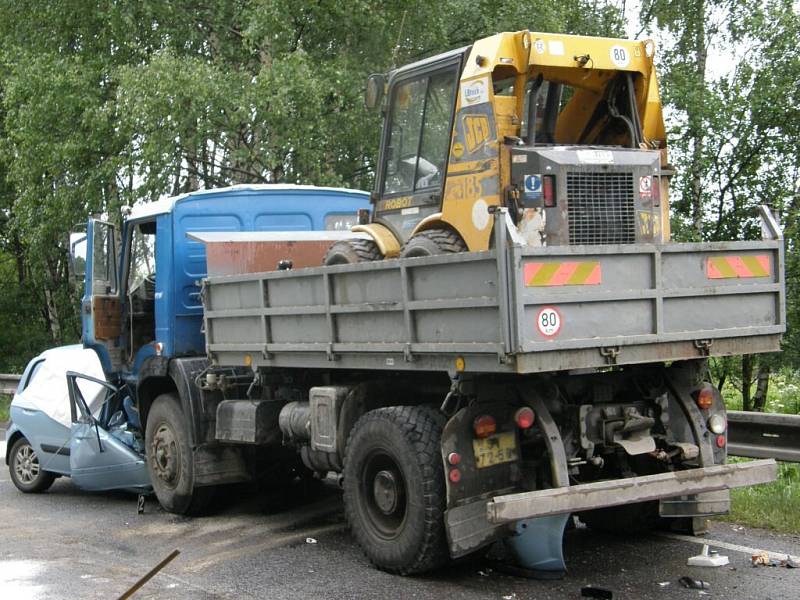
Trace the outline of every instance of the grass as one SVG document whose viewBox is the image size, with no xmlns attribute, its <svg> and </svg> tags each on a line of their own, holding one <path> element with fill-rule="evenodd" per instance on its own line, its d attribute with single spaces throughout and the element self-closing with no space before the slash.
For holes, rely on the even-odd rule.
<svg viewBox="0 0 800 600">
<path fill-rule="evenodd" d="M 0 395 L 0 422 L 5 422 L 9 420 L 9 409 L 12 398 L 12 396 L 8 395 Z"/>
<path fill-rule="evenodd" d="M 800 534 L 800 464 L 780 463 L 778 479 L 772 483 L 731 490 L 731 514 L 720 519 L 730 521 L 753 527 L 776 530 L 781 532 Z"/>
<path fill-rule="evenodd" d="M 773 483 L 731 490 L 731 514 L 721 519 L 743 524 L 749 526 L 775 530 L 787 533 L 800 533 L 800 464 L 790 463 L 779 463 L 778 479 Z M 771 413 L 800 414 L 800 373 L 789 369 L 782 369 L 771 375 L 765 411 Z M 722 391 L 728 410 L 741 410 L 742 399 L 740 390 L 730 384 Z M 738 458 L 731 458 L 731 462 L 749 460 Z"/>
</svg>

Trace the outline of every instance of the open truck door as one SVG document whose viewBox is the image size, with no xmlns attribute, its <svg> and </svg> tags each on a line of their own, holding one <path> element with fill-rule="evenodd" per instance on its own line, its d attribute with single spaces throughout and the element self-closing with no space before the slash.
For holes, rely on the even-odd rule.
<svg viewBox="0 0 800 600">
<path fill-rule="evenodd" d="M 90 219 L 85 233 L 73 233 L 70 237 L 70 255 L 73 274 L 76 278 L 84 277 L 85 287 L 81 303 L 82 319 L 82 339 L 84 346 L 94 348 L 100 356 L 104 367 L 108 370 L 113 360 L 112 354 L 116 348 L 114 342 L 121 334 L 121 309 L 117 271 L 118 263 L 115 226 L 99 219 Z"/>
<path fill-rule="evenodd" d="M 140 437 L 136 437 L 129 425 L 120 390 L 105 381 L 73 372 L 68 372 L 67 377 L 72 421 L 70 445 L 70 467 L 72 480 L 81 488 L 88 490 L 125 489 L 145 489 L 151 487 Z M 87 399 L 85 393 L 92 389 L 93 399 Z"/>
</svg>

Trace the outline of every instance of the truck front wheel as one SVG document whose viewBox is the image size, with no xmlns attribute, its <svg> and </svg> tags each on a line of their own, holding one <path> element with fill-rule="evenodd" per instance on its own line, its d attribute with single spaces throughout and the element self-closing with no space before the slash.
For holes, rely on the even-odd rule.
<svg viewBox="0 0 800 600">
<path fill-rule="evenodd" d="M 428 571 L 444 564 L 448 559 L 443 519 L 446 495 L 440 447 L 440 440 L 445 418 L 433 408 L 403 406 L 377 409 L 362 416 L 355 425 L 348 441 L 344 466 L 344 501 L 346 518 L 354 535 L 367 556 L 378 567 L 391 573 L 410 574 Z"/>
<path fill-rule="evenodd" d="M 155 399 L 149 413 L 146 426 L 145 437 L 148 469 L 153 487 L 159 502 L 166 511 L 189 515 L 201 513 L 206 507 L 213 492 L 212 488 L 194 488 L 194 467 L 191 447 L 189 441 L 188 425 L 181 409 L 178 397 L 174 394 L 162 394 Z"/>
</svg>

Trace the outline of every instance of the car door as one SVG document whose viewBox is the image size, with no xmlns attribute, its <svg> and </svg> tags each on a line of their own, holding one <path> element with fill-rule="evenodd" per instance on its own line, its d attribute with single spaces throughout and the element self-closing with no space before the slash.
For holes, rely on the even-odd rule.
<svg viewBox="0 0 800 600">
<path fill-rule="evenodd" d="M 81 387 L 86 391 L 88 382 L 102 387 L 100 402 L 107 403 L 113 401 L 120 392 L 113 386 L 104 381 L 74 372 L 68 372 L 67 377 L 72 419 L 70 450 L 70 466 L 72 479 L 79 487 L 89 490 L 104 490 L 121 488 L 132 489 L 146 489 L 151 486 L 144 456 L 107 431 L 100 419 L 96 418 L 93 414 L 108 415 L 107 405 L 101 411 L 98 402 L 84 397 Z"/>
</svg>

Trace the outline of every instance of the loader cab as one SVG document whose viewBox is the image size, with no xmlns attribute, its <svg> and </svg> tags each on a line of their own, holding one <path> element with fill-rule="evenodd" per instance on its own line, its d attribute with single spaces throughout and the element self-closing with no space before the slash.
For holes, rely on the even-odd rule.
<svg viewBox="0 0 800 600">
<path fill-rule="evenodd" d="M 381 142 L 378 175 L 373 199 L 375 203 L 373 221 L 387 227 L 399 241 L 406 241 L 418 223 L 441 210 L 442 192 L 446 173 L 458 84 L 464 58 L 468 49 L 463 48 L 397 69 L 389 75 L 384 113 L 385 120 Z"/>
</svg>

